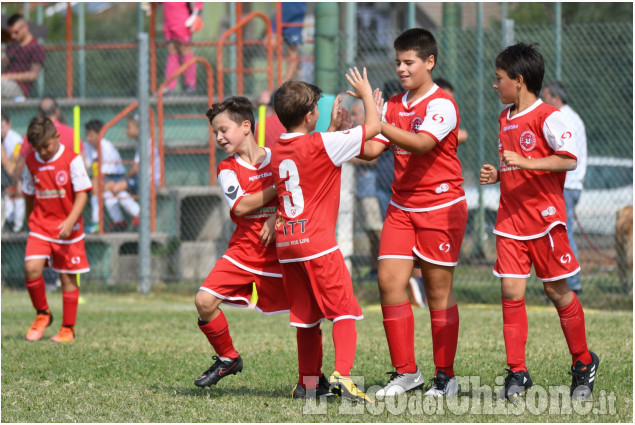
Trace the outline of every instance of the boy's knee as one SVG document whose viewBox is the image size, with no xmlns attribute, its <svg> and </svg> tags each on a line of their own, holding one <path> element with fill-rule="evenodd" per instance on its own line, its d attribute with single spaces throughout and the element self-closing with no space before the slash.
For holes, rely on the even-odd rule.
<svg viewBox="0 0 635 425">
<path fill-rule="evenodd" d="M 218 308 L 219 300 L 213 295 L 205 291 L 200 290 L 195 297 L 195 305 L 200 316 L 204 316 L 211 315 Z"/>
<path fill-rule="evenodd" d="M 28 262 L 26 263 L 25 264 L 25 276 L 26 280 L 33 280 L 37 278 L 42 275 L 43 269 L 37 265 Z"/>
</svg>

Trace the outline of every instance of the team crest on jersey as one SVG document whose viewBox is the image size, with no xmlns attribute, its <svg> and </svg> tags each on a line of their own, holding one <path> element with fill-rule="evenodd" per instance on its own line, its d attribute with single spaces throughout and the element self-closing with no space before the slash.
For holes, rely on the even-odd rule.
<svg viewBox="0 0 635 425">
<path fill-rule="evenodd" d="M 523 132 L 520 137 L 520 146 L 523 151 L 528 152 L 534 149 L 536 145 L 536 137 L 535 135 L 532 131 L 528 130 L 524 132 Z"/>
<path fill-rule="evenodd" d="M 423 120 L 421 117 L 417 116 L 411 122 L 411 132 L 414 133 L 418 133 L 419 129 L 423 122 Z"/>
<path fill-rule="evenodd" d="M 68 180 L 68 175 L 65 170 L 62 170 L 58 171 L 55 177 L 56 182 L 59 186 L 63 186 L 67 184 Z"/>
</svg>

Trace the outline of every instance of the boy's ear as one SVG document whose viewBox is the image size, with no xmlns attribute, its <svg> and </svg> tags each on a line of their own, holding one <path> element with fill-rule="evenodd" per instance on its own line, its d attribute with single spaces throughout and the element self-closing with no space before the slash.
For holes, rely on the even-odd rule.
<svg viewBox="0 0 635 425">
<path fill-rule="evenodd" d="M 435 63 L 436 64 L 434 55 L 430 55 L 424 62 L 428 71 L 430 71 L 435 67 Z"/>
</svg>

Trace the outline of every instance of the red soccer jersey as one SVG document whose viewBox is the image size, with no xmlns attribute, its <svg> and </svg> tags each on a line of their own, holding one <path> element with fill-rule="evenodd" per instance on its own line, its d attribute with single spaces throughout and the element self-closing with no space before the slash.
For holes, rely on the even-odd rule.
<svg viewBox="0 0 635 425">
<path fill-rule="evenodd" d="M 569 125 L 564 120 L 562 113 L 557 108 L 537 100 L 530 108 L 512 117 L 509 116 L 510 108 L 503 110 L 499 117 L 499 137 L 498 148 L 499 152 L 500 200 L 494 234 L 521 240 L 533 239 L 544 236 L 550 229 L 559 224 L 566 225 L 566 212 L 563 194 L 563 190 L 566 172 L 531 171 L 507 166 L 502 162 L 503 150 L 514 151 L 527 158 L 541 158 L 556 154 L 563 154 L 577 159 L 575 137 Z"/>
<path fill-rule="evenodd" d="M 44 162 L 36 152 L 32 152 L 26 159 L 22 190 L 25 195 L 34 196 L 33 209 L 28 221 L 30 235 L 45 240 L 57 243 L 66 244 L 73 243 L 84 238 L 83 221 L 81 215 L 72 229 L 71 233 L 67 239 L 62 240 L 58 238 L 60 231 L 58 227 L 68 216 L 72 210 L 76 192 L 88 192 L 93 188 L 82 158 L 60 144 L 58 152 L 48 161 Z"/>
<path fill-rule="evenodd" d="M 393 144 L 395 175 L 392 186 L 393 193 L 390 203 L 401 209 L 411 211 L 426 211 L 445 207 L 465 199 L 465 195 L 462 186 L 463 180 L 460 161 L 457 156 L 459 119 L 458 108 L 452 97 L 445 91 L 435 85 L 429 92 L 407 105 L 408 92 L 394 96 L 385 104 L 382 120 L 405 130 L 415 133 L 424 133 L 430 136 L 437 142 L 437 146 L 423 155 L 415 155 Z M 381 134 L 373 139 L 389 145 L 390 141 Z"/>
<path fill-rule="evenodd" d="M 282 134 L 273 149 L 272 165 L 277 193 L 280 204 L 276 235 L 276 243 L 280 263 L 288 262 L 305 261 L 322 256 L 338 249 L 335 234 L 335 229 L 340 200 L 341 164 L 362 153 L 365 139 L 365 126 L 358 126 L 353 129 L 341 132 L 315 133 L 311 134 L 291 133 Z"/>
<path fill-rule="evenodd" d="M 271 151 L 265 148 L 266 152 L 266 159 L 256 168 L 241 159 L 239 155 L 235 154 L 219 163 L 217 170 L 218 181 L 224 192 L 226 200 L 230 208 L 230 217 L 237 226 L 229 242 L 229 247 L 223 257 L 242 269 L 261 275 L 281 274 L 275 246 L 272 242 L 268 247 L 259 240 L 259 235 L 265 221 L 277 212 L 278 200 L 274 199 L 264 206 L 248 214 L 239 217 L 234 214 L 234 208 L 242 197 L 260 192 L 273 185 L 271 162 Z"/>
</svg>

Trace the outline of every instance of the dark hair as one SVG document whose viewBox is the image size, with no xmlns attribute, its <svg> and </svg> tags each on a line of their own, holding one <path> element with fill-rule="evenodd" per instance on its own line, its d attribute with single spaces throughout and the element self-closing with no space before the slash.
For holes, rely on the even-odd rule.
<svg viewBox="0 0 635 425">
<path fill-rule="evenodd" d="M 300 124 L 307 113 L 313 110 L 322 96 L 322 90 L 317 86 L 302 81 L 292 80 L 286 82 L 275 92 L 274 99 L 274 109 L 280 121 L 287 130 Z"/>
<path fill-rule="evenodd" d="M 449 90 L 453 92 L 454 88 L 450 82 L 442 78 L 437 78 L 433 80 L 435 84 L 444 90 L 448 91 Z"/>
<path fill-rule="evenodd" d="M 251 131 L 253 134 L 255 130 L 255 121 L 252 103 L 246 97 L 236 96 L 228 98 L 222 102 L 213 104 L 211 108 L 206 112 L 210 125 L 215 117 L 224 112 L 226 112 L 231 120 L 240 125 L 245 121 L 250 121 Z"/>
<path fill-rule="evenodd" d="M 398 52 L 402 52 L 411 50 L 416 52 L 416 55 L 423 60 L 426 60 L 430 55 L 434 56 L 435 66 L 437 62 L 438 50 L 435 39 L 431 32 L 422 28 L 411 28 L 401 33 L 394 41 L 394 49 Z"/>
<path fill-rule="evenodd" d="M 563 83 L 559 81 L 555 80 L 551 81 L 545 85 L 545 88 L 549 88 L 549 90 L 552 96 L 560 98 L 561 102 L 564 104 L 568 104 L 568 94 L 566 89 Z"/>
<path fill-rule="evenodd" d="M 100 119 L 95 119 L 90 121 L 85 124 L 85 130 L 88 131 L 92 131 L 96 133 L 100 132 L 104 125 L 104 124 Z"/>
<path fill-rule="evenodd" d="M 7 25 L 9 28 L 11 27 L 21 20 L 25 19 L 24 18 L 22 14 L 17 13 L 10 16 L 7 21 Z"/>
<path fill-rule="evenodd" d="M 59 106 L 56 101 L 52 96 L 46 96 L 42 98 L 38 107 L 38 114 L 48 118 L 52 118 L 56 113 L 59 110 Z"/>
<path fill-rule="evenodd" d="M 523 76 L 524 83 L 529 91 L 539 97 L 545 70 L 544 61 L 537 49 L 538 43 L 526 44 L 521 42 L 514 45 L 506 47 L 503 51 L 500 52 L 496 58 L 495 63 L 496 68 L 505 71 L 511 79 L 516 79 L 519 75 Z"/>
<path fill-rule="evenodd" d="M 0 111 L 2 120 L 8 123 L 11 123 L 8 113 L 3 109 Z"/>
<path fill-rule="evenodd" d="M 56 136 L 58 132 L 52 120 L 49 118 L 40 115 L 36 115 L 29 123 L 26 135 L 29 143 L 35 148 L 36 148 L 42 143 L 51 138 Z"/>
</svg>

